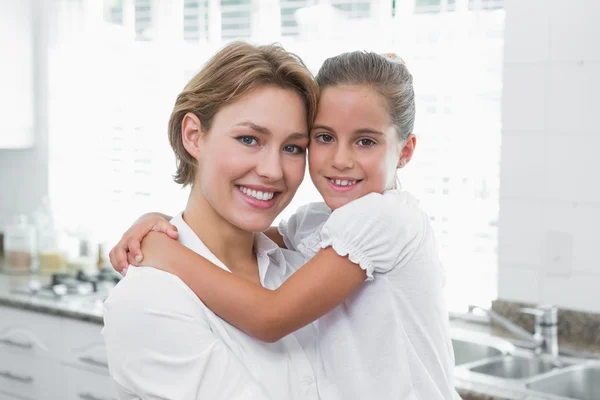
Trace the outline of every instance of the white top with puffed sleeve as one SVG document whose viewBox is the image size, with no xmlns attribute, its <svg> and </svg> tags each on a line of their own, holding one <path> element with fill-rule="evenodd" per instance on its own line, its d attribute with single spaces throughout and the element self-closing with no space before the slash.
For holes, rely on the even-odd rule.
<svg viewBox="0 0 600 400">
<path fill-rule="evenodd" d="M 429 218 L 419 207 L 418 201 L 406 191 L 398 189 L 380 193 L 371 193 L 332 212 L 324 203 L 314 203 L 303 207 L 279 227 L 288 248 L 301 252 L 307 259 L 315 255 L 321 248 L 331 247 L 341 256 L 346 256 L 366 271 L 366 283 L 342 304 L 316 322 L 318 334 L 317 343 L 321 371 L 340 391 L 343 399 L 368 399 L 439 400 L 460 399 L 454 388 L 454 360 L 449 331 L 448 313 L 443 292 L 445 278 Z"/>
</svg>

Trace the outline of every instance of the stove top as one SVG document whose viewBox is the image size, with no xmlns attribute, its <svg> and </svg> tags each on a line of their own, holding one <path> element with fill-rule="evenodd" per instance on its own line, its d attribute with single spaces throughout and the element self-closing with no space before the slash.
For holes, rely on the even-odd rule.
<svg viewBox="0 0 600 400">
<path fill-rule="evenodd" d="M 110 290 L 119 282 L 122 277 L 112 269 L 105 268 L 94 274 L 90 274 L 80 270 L 75 273 L 53 273 L 49 284 L 43 284 L 39 279 L 34 278 L 29 281 L 26 288 L 19 290 L 15 290 L 20 294 L 28 294 L 34 296 L 57 298 L 62 298 L 75 296 L 98 295 L 107 295 Z"/>
</svg>

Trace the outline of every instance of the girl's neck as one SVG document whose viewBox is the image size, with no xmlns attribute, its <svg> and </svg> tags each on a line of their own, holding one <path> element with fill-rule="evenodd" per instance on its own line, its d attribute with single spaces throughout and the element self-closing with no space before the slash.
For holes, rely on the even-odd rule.
<svg viewBox="0 0 600 400">
<path fill-rule="evenodd" d="M 254 268 L 258 272 L 254 250 L 254 233 L 243 230 L 233 225 L 219 214 L 216 211 L 204 196 L 199 187 L 193 186 L 183 216 L 186 223 L 194 232 L 211 252 L 233 272 L 245 275 L 254 275 Z"/>
</svg>

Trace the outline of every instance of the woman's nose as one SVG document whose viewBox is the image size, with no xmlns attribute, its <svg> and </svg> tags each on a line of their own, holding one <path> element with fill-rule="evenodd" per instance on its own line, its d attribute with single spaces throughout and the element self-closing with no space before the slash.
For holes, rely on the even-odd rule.
<svg viewBox="0 0 600 400">
<path fill-rule="evenodd" d="M 281 162 L 281 155 L 279 151 L 270 150 L 265 154 L 261 154 L 258 163 L 256 170 L 258 175 L 262 177 L 266 178 L 272 181 L 276 181 L 283 178 L 283 170 Z"/>
</svg>

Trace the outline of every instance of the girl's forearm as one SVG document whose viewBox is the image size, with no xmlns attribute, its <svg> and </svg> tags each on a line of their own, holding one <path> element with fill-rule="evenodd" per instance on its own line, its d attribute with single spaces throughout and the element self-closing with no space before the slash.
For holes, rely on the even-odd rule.
<svg viewBox="0 0 600 400">
<path fill-rule="evenodd" d="M 320 251 L 313 259 L 294 274 L 278 290 L 270 290 L 225 271 L 191 250 L 174 241 L 151 233 L 145 240 L 149 248 L 160 249 L 160 266 L 180 277 L 209 308 L 222 318 L 257 339 L 268 342 L 274 342 L 314 321 L 341 303 L 358 288 L 365 278 L 365 272 L 357 265 L 352 263 L 345 257 L 340 257 L 331 248 Z M 161 243 L 152 244 L 153 239 Z"/>
<path fill-rule="evenodd" d="M 176 275 L 214 312 L 222 318 L 252 336 L 263 341 L 270 341 L 269 332 L 263 328 L 269 324 L 268 305 L 274 301 L 275 293 L 256 284 L 238 277 L 220 268 L 205 258 L 175 241 L 170 240 L 166 242 L 156 235 L 150 234 L 145 238 L 150 248 L 152 239 L 161 240 L 160 249 L 159 263 L 161 268 Z"/>
</svg>

